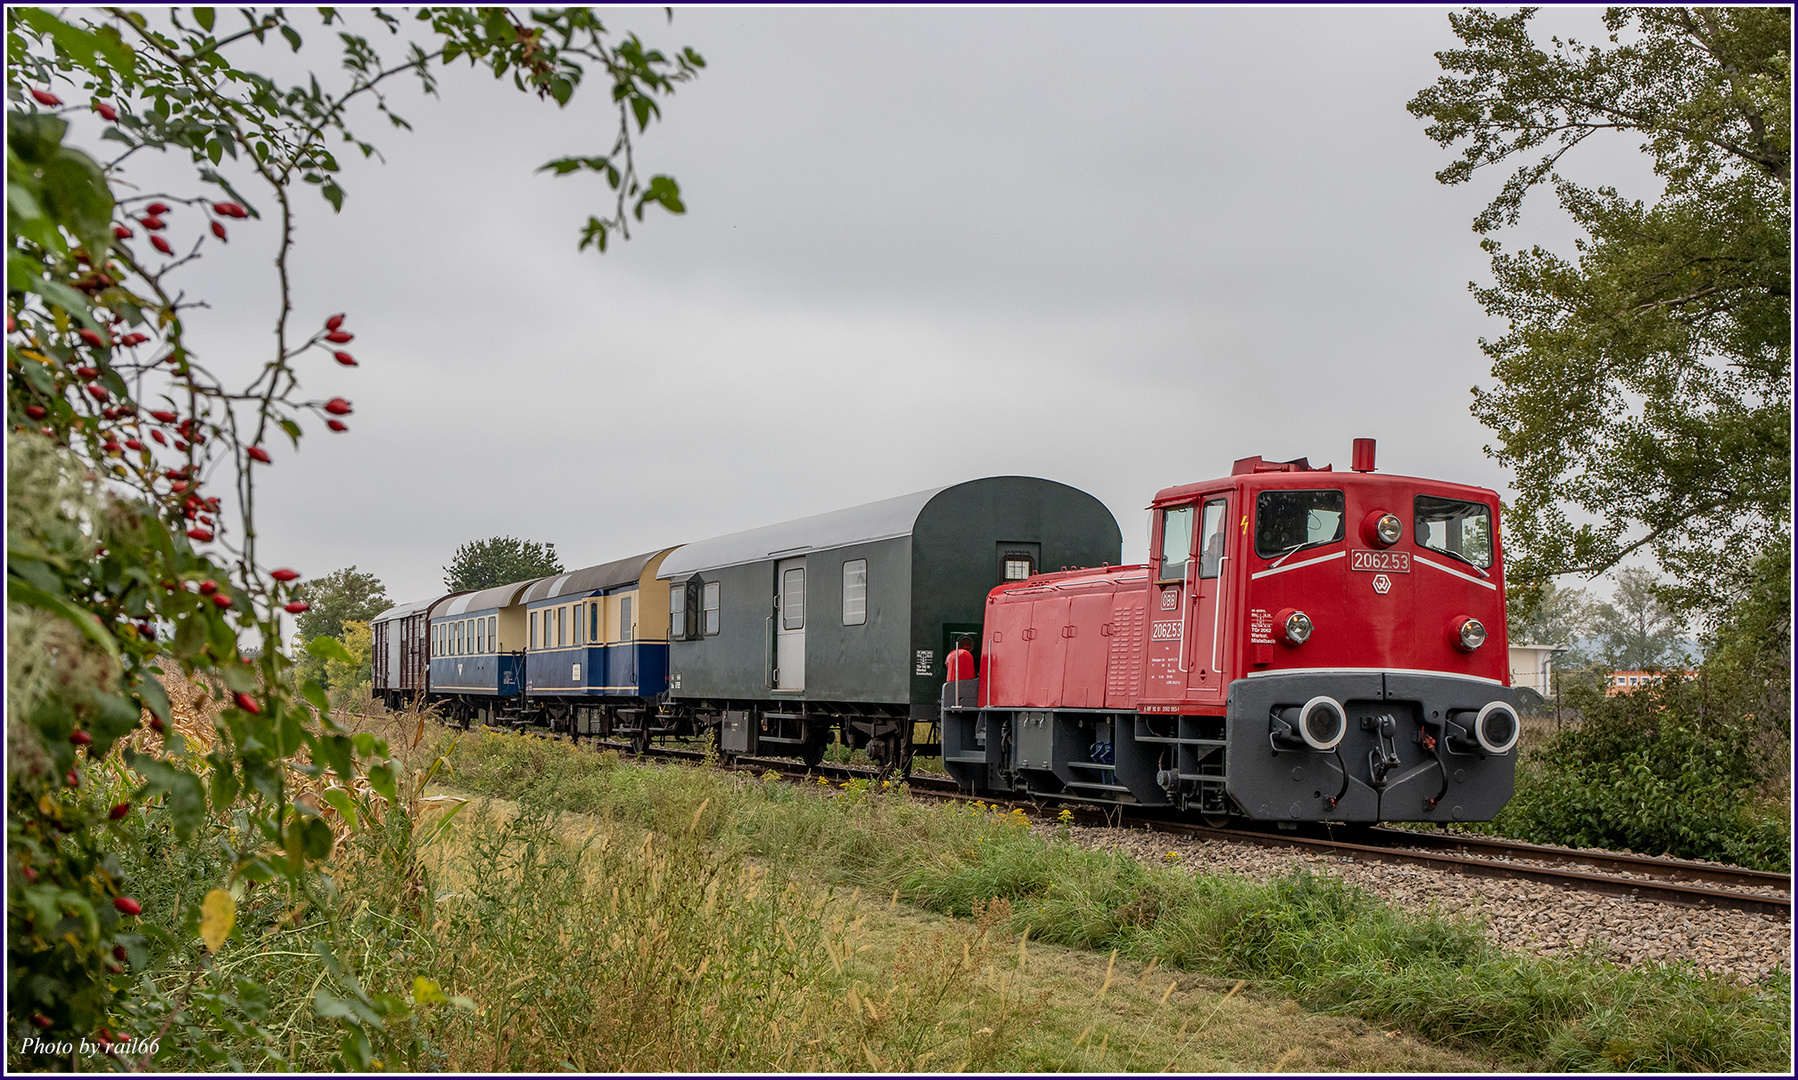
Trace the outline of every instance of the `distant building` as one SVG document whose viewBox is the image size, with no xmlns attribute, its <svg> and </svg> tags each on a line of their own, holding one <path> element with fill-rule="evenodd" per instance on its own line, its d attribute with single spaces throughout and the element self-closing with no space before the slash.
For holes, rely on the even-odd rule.
<svg viewBox="0 0 1798 1080">
<path fill-rule="evenodd" d="M 1660 682 L 1666 675 L 1675 673 L 1639 670 L 1617 670 L 1610 673 L 1606 680 L 1606 696 L 1614 696 L 1621 693 L 1630 693 L 1642 686 Z M 1678 674 L 1686 680 L 1691 680 L 1697 677 L 1696 670 L 1686 670 Z"/>
<path fill-rule="evenodd" d="M 1514 644 L 1509 646 L 1510 683 L 1514 687 L 1526 687 L 1534 690 L 1546 697 L 1553 697 L 1550 662 L 1555 654 L 1567 651 L 1567 646 L 1540 644 Z"/>
</svg>

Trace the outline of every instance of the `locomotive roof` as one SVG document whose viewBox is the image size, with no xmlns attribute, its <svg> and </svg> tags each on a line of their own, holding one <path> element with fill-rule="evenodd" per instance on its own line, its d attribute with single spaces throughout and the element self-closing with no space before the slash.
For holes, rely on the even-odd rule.
<svg viewBox="0 0 1798 1080">
<path fill-rule="evenodd" d="M 666 559 L 658 573 L 658 578 L 677 578 L 696 572 L 762 561 L 776 556 L 793 555 L 910 535 L 921 512 L 931 499 L 948 488 L 943 486 L 817 515 L 704 540 L 678 548 Z"/>
<path fill-rule="evenodd" d="M 526 583 L 530 586 L 516 602 L 528 603 L 578 593 L 583 593 L 635 582 L 639 579 L 645 567 L 662 549 L 653 551 L 612 562 L 580 569 Z"/>
<path fill-rule="evenodd" d="M 1497 494 L 1490 489 L 1446 481 L 1381 472 L 1336 471 L 1329 466 L 1305 468 L 1301 462 L 1262 463 L 1259 459 L 1244 459 L 1230 476 L 1170 487 L 1157 492 L 1150 506 L 1156 508 L 1186 500 L 1196 495 L 1236 485 L 1252 488 L 1330 488 L 1374 482 L 1387 483 L 1396 482 L 1420 486 L 1451 496 L 1478 499 L 1497 499 Z"/>
<path fill-rule="evenodd" d="M 474 611 L 510 606 L 516 603 L 519 591 L 541 579 L 532 579 L 468 593 L 457 597 L 439 613 L 437 617 L 458 616 Z"/>
</svg>

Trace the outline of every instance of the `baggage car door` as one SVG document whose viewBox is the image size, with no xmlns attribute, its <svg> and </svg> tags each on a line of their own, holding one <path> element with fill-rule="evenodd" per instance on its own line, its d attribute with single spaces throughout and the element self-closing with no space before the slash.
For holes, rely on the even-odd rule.
<svg viewBox="0 0 1798 1080">
<path fill-rule="evenodd" d="M 776 590 L 773 620 L 775 643 L 775 668 L 774 689 L 781 691 L 800 691 L 804 690 L 805 653 L 805 559 L 780 560 L 776 565 Z"/>
</svg>

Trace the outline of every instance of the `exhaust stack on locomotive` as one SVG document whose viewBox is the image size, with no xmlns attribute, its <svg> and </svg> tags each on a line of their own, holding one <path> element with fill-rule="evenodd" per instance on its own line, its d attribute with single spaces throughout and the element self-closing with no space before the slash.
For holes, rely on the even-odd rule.
<svg viewBox="0 0 1798 1080">
<path fill-rule="evenodd" d="M 1211 818 L 1356 822 L 1486 820 L 1512 795 L 1519 721 L 1507 671 L 1497 493 L 1487 489 L 1375 472 L 1373 439 L 1357 439 L 1348 473 L 1295 461 L 1238 460 L 1228 477 L 1162 490 L 1151 503 L 1151 556 L 1148 564 L 1036 575 L 992 589 L 978 646 L 978 677 L 944 686 L 943 761 L 965 790 L 1191 808 Z"/>
</svg>

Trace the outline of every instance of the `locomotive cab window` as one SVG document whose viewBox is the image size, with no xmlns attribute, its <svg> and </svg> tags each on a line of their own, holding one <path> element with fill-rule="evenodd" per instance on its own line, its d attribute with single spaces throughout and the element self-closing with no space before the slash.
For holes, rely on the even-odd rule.
<svg viewBox="0 0 1798 1080">
<path fill-rule="evenodd" d="M 1419 546 L 1438 551 L 1482 569 L 1490 567 L 1493 560 L 1491 509 L 1484 503 L 1417 495 L 1414 502 L 1415 540 Z"/>
<path fill-rule="evenodd" d="M 1185 579 L 1193 534 L 1194 507 L 1186 506 L 1163 511 L 1160 553 L 1159 581 L 1180 581 Z"/>
<path fill-rule="evenodd" d="M 1302 549 L 1341 541 L 1344 536 L 1344 493 L 1340 490 L 1265 490 L 1256 497 L 1255 553 L 1263 559 L 1277 559 Z"/>
<path fill-rule="evenodd" d="M 1226 538 L 1226 499 L 1213 499 L 1204 503 L 1201 520 L 1198 575 L 1199 579 L 1213 579 L 1219 576 Z"/>
</svg>

